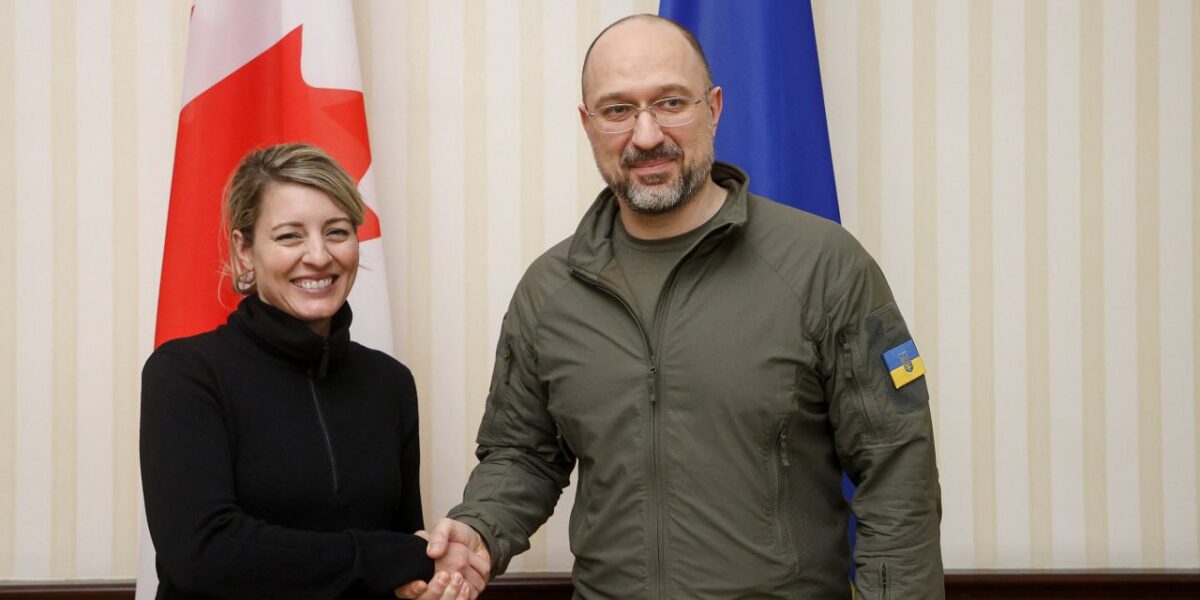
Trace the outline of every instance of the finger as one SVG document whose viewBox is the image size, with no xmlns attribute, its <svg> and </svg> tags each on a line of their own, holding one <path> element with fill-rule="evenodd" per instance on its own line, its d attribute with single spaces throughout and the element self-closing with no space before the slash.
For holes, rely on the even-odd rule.
<svg viewBox="0 0 1200 600">
<path fill-rule="evenodd" d="M 414 536 L 415 535 L 424 539 L 428 541 L 429 539 L 429 534 L 427 531 L 423 530 L 418 530 L 414 532 Z"/>
<path fill-rule="evenodd" d="M 394 591 L 394 595 L 398 598 L 412 599 L 418 597 L 422 593 L 427 586 L 424 581 L 414 580 L 398 588 Z"/>
<path fill-rule="evenodd" d="M 458 597 L 457 595 L 457 600 L 474 600 L 476 593 L 470 585 L 464 584 L 461 588 Z"/>
<path fill-rule="evenodd" d="M 481 591 L 486 584 L 486 580 L 477 572 L 474 569 L 468 568 L 461 572 L 464 578 L 473 589 Z"/>
<path fill-rule="evenodd" d="M 439 572 L 432 578 L 424 592 L 416 600 L 437 600 L 442 597 L 450 583 L 451 579 L 450 575 L 445 572 Z"/>
<path fill-rule="evenodd" d="M 477 553 L 470 553 L 468 557 L 470 567 L 482 576 L 485 581 L 490 578 L 491 566 L 490 557 L 485 557 Z"/>
<path fill-rule="evenodd" d="M 460 581 L 457 585 L 452 581 L 447 587 L 441 596 L 441 600 L 455 600 L 460 594 L 464 584 Z"/>
</svg>

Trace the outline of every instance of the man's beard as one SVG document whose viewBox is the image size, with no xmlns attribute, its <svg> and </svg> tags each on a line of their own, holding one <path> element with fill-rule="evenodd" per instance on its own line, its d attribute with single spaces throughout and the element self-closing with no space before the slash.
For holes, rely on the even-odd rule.
<svg viewBox="0 0 1200 600">
<path fill-rule="evenodd" d="M 674 210 L 695 197 L 710 177 L 713 161 L 710 141 L 709 151 L 692 163 L 684 163 L 680 174 L 673 184 L 662 188 L 648 188 L 636 182 L 632 177 L 624 178 L 619 170 L 604 177 L 610 188 L 633 212 L 649 215 L 660 215 Z M 622 168 L 638 163 L 662 159 L 677 160 L 684 156 L 682 149 L 667 138 L 663 144 L 649 151 L 642 151 L 630 146 L 623 151 L 620 161 Z M 653 175 L 642 179 L 652 185 L 664 183 L 666 175 Z"/>
</svg>

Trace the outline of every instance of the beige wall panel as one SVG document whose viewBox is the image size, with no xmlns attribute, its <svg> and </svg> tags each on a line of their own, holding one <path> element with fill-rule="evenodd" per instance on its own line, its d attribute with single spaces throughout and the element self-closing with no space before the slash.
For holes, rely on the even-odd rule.
<svg viewBox="0 0 1200 600">
<path fill-rule="evenodd" d="M 77 365 L 75 349 L 77 335 L 77 250 L 79 239 L 76 225 L 77 139 L 75 40 L 75 6 L 67 3 L 54 3 L 51 10 L 52 94 L 52 161 L 50 185 L 52 190 L 53 216 L 52 225 L 57 236 L 50 267 L 53 271 L 52 344 L 53 475 L 51 545 L 51 575 L 56 578 L 75 577 L 77 438 L 77 384 L 76 379 Z"/>
<path fill-rule="evenodd" d="M 113 549 L 114 575 L 129 577 L 136 573 L 140 499 L 137 456 L 139 379 L 141 363 L 137 349 L 144 334 L 138 330 L 138 294 L 140 277 L 138 243 L 138 191 L 137 134 L 139 114 L 138 89 L 152 84 L 138 80 L 135 4 L 132 0 L 115 0 L 112 13 L 112 54 L 114 95 L 122 100 L 113 104 L 113 157 L 120 157 L 119 168 L 113 172 L 114 223 L 121 227 L 113 242 L 114 270 L 114 299 L 112 352 L 114 357 L 114 448 Z"/>
<path fill-rule="evenodd" d="M 1001 568 L 1028 568 L 1031 562 L 1030 531 L 1029 411 L 1027 353 L 1026 261 L 1028 240 L 1026 229 L 1026 216 L 1029 210 L 1025 186 L 1026 163 L 1025 124 L 1025 4 L 1020 2 L 998 2 L 993 5 L 991 83 L 996 92 L 992 105 L 992 177 L 991 236 L 993 320 L 991 333 L 994 347 L 992 363 L 995 425 L 995 491 L 997 566 Z"/>
<path fill-rule="evenodd" d="M 77 248 L 77 310 L 78 338 L 73 348 L 77 357 L 77 388 L 81 393 L 76 419 L 78 435 L 77 459 L 78 463 L 76 518 L 77 525 L 76 572 L 80 578 L 111 577 L 113 521 L 113 357 L 111 353 L 114 275 L 113 244 L 115 225 L 113 218 L 113 106 L 111 46 L 111 5 L 104 1 L 78 4 L 75 24 L 78 90 L 75 101 L 78 131 L 77 154 L 79 193 L 76 221 L 81 240 Z"/>
<path fill-rule="evenodd" d="M 968 114 L 969 206 L 968 211 L 970 275 L 969 279 L 971 331 L 972 466 L 975 548 L 975 564 L 989 569 L 996 566 L 997 542 L 995 461 L 996 427 L 995 423 L 996 407 L 994 389 L 994 304 L 992 211 L 994 203 L 993 142 L 995 135 L 992 124 L 995 87 L 992 82 L 993 30 L 993 1 L 982 0 L 968 4 Z"/>
<path fill-rule="evenodd" d="M 1134 144 L 1116 140 L 1134 140 L 1135 120 L 1134 3 L 1122 0 L 1106 0 L 1103 4 L 1103 144 L 1102 205 L 1104 277 L 1104 345 L 1103 375 L 1105 382 L 1105 451 L 1107 467 L 1107 487 L 1108 565 L 1141 564 L 1140 480 L 1138 470 L 1138 415 L 1137 362 L 1133 357 L 1137 333 L 1135 280 L 1136 274 L 1136 232 L 1135 161 Z"/>
<path fill-rule="evenodd" d="M 879 205 L 881 228 L 877 259 L 887 278 L 898 306 L 905 317 L 911 332 L 917 340 L 923 339 L 913 322 L 915 295 L 913 287 L 915 262 L 914 247 L 914 147 L 913 90 L 914 80 L 913 9 L 909 3 L 885 2 L 880 7 L 880 118 L 888 127 L 882 128 L 880 139 L 881 158 L 879 178 L 883 191 Z"/>
<path fill-rule="evenodd" d="M 16 356 L 17 286 L 10 286 L 4 292 L 0 292 L 0 474 L 0 543 L 0 579 L 12 579 L 16 549 L 14 533 L 17 517 L 15 509 L 17 456 L 16 433 L 17 400 L 16 371 Z M 16 271 L 16 234 L 17 228 L 15 171 L 17 155 L 15 93 L 0 94 L 0 241 L 0 271 L 12 273 Z M 15 50 L 15 4 L 11 2 L 0 2 L 0 89 L 11 90 L 15 88 L 16 55 Z"/>
<path fill-rule="evenodd" d="M 1196 163 L 1192 142 L 1194 97 L 1192 86 L 1195 66 L 1191 52 L 1194 31 L 1191 19 L 1181 17 L 1191 3 L 1186 0 L 1161 1 L 1157 24 L 1159 28 L 1158 101 L 1159 162 L 1156 176 L 1159 182 L 1158 246 L 1159 250 L 1159 312 L 1161 316 L 1160 365 L 1153 374 L 1161 378 L 1162 431 L 1153 437 L 1161 444 L 1163 516 L 1166 523 L 1163 534 L 1164 567 L 1180 568 L 1200 564 L 1197 545 L 1197 491 L 1196 432 L 1195 341 L 1197 335 L 1194 308 L 1195 269 L 1200 260 L 1194 252 L 1189 252 L 1197 232 L 1192 228 L 1197 211 L 1192 179 Z"/>
<path fill-rule="evenodd" d="M 424 464 L 432 479 L 428 502 L 434 514 L 443 514 L 460 500 L 470 441 L 464 421 L 465 393 L 464 301 L 465 287 L 464 199 L 463 194 L 464 128 L 463 73 L 460 66 L 464 64 L 464 4 L 460 1 L 430 3 L 428 20 L 430 77 L 429 82 L 429 201 L 431 237 L 429 246 L 416 251 L 428 253 L 433 266 L 430 282 L 431 310 L 430 381 L 423 391 L 432 397 L 431 414 L 433 421 L 433 453 L 425 456 Z"/>
<path fill-rule="evenodd" d="M 941 365 L 937 363 L 939 326 L 938 311 L 938 278 L 939 258 L 937 250 L 938 226 L 936 184 L 937 153 L 936 132 L 936 39 L 935 4 L 933 0 L 919 0 L 913 3 L 912 31 L 913 57 L 912 93 L 913 173 L 912 179 L 913 209 L 907 220 L 912 222 L 914 272 L 912 285 L 915 301 L 914 311 L 906 315 L 924 357 L 928 357 L 927 368 L 936 373 Z M 931 413 L 935 426 L 935 446 L 940 447 L 937 425 L 940 421 L 938 377 L 929 377 Z"/>
<path fill-rule="evenodd" d="M 1024 272 L 1017 275 L 1025 280 L 1026 291 L 1027 333 L 1024 362 L 1027 366 L 1028 444 L 1030 565 L 1036 568 L 1048 568 L 1052 563 L 1051 483 L 1050 446 L 1052 436 L 1050 425 L 1048 334 L 1047 179 L 1047 6 L 1038 0 L 1026 0 L 1024 30 L 1024 147 L 1026 259 Z"/>
<path fill-rule="evenodd" d="M 1135 179 L 1134 186 L 1136 213 L 1135 224 L 1136 248 L 1134 253 L 1136 273 L 1134 280 L 1137 330 L 1136 339 L 1138 438 L 1138 466 L 1142 564 L 1149 567 L 1161 567 L 1163 563 L 1163 533 L 1162 446 L 1158 438 L 1162 429 L 1159 293 L 1159 99 L 1158 62 L 1159 41 L 1158 0 L 1144 0 L 1136 4 L 1135 31 Z"/>
<path fill-rule="evenodd" d="M 1046 124 L 1047 164 L 1046 168 L 1047 290 L 1049 376 L 1047 400 L 1051 433 L 1049 451 L 1051 490 L 1051 565 L 1063 568 L 1080 568 L 1086 565 L 1087 528 L 1085 524 L 1084 414 L 1081 304 L 1081 195 L 1080 8 L 1078 1 L 1052 3 L 1047 7 L 1047 37 Z"/>
<path fill-rule="evenodd" d="M 936 169 L 938 281 L 938 370 L 933 373 L 939 392 L 939 465 L 943 496 L 943 531 L 955 533 L 943 537 L 943 556 L 947 568 L 966 568 L 976 564 L 974 495 L 972 488 L 973 457 L 972 438 L 971 343 L 969 235 L 968 115 L 968 55 L 967 4 L 958 2 L 938 2 L 935 9 L 936 65 Z"/>
<path fill-rule="evenodd" d="M 18 2 L 14 16 L 16 59 L 15 97 L 16 111 L 16 147 L 21 149 L 16 162 L 16 198 L 33 200 L 16 203 L 16 280 L 22 284 L 17 286 L 16 323 L 17 366 L 16 373 L 16 455 L 15 540 L 14 573 L 17 578 L 40 579 L 52 577 L 53 479 L 53 357 L 52 332 L 54 231 L 50 187 L 54 159 L 52 140 L 51 8 L 48 3 Z"/>
<path fill-rule="evenodd" d="M 823 18 L 814 22 L 820 45 L 819 52 L 822 82 L 841 220 L 849 230 L 856 231 L 858 222 L 858 107 L 858 3 L 824 1 L 814 4 L 822 7 Z"/>
</svg>

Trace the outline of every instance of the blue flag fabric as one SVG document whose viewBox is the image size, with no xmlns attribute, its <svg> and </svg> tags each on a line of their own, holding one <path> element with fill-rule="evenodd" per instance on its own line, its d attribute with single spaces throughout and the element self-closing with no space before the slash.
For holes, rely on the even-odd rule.
<svg viewBox="0 0 1200 600">
<path fill-rule="evenodd" d="M 715 144 L 716 158 L 737 165 L 748 172 L 754 193 L 840 222 L 811 7 L 809 0 L 765 0 L 750 2 L 734 2 L 726 0 L 660 0 L 659 14 L 680 23 L 698 38 L 710 64 L 715 84 L 724 90 L 724 108 Z"/>
<path fill-rule="evenodd" d="M 824 217 L 840 222 L 811 5 L 809 0 L 763 0 L 743 3 L 724 0 L 660 0 L 659 14 L 680 23 L 697 37 L 709 62 L 715 84 L 724 90 L 724 106 L 715 146 L 716 158 L 739 166 L 749 173 L 752 192 Z M 854 485 L 844 476 L 841 489 L 848 500 L 854 496 Z M 853 546 L 855 522 L 852 518 L 849 535 Z"/>
</svg>

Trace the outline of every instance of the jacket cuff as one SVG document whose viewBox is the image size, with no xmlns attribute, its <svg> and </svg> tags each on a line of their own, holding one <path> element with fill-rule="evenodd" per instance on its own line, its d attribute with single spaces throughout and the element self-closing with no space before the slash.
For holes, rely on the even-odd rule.
<svg viewBox="0 0 1200 600">
<path fill-rule="evenodd" d="M 416 535 L 381 531 L 350 531 L 355 544 L 355 556 L 354 573 L 371 594 L 391 594 L 396 588 L 415 580 L 430 581 L 434 572 L 434 562 L 426 554 L 427 542 Z"/>
</svg>

